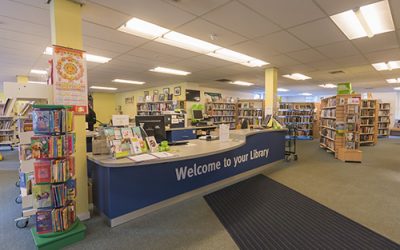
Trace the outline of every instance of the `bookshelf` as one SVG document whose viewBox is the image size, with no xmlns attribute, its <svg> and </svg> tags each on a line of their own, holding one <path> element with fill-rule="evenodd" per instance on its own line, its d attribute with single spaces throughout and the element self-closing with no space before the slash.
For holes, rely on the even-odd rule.
<svg viewBox="0 0 400 250">
<path fill-rule="evenodd" d="M 279 107 L 277 116 L 280 122 L 287 126 L 289 125 L 294 126 L 297 130 L 297 139 L 313 139 L 313 133 L 314 113 L 315 107 L 314 103 L 292 102 L 282 102 Z"/>
<path fill-rule="evenodd" d="M 14 131 L 13 125 L 14 121 L 14 118 L 11 116 L 0 116 L 0 146 L 9 146 L 12 151 L 13 149 Z"/>
<path fill-rule="evenodd" d="M 228 124 L 230 127 L 230 129 L 235 129 L 237 117 L 237 103 L 227 102 L 209 102 L 207 103 L 206 104 L 206 111 L 207 115 L 211 118 L 212 122 L 217 125 L 222 124 Z"/>
<path fill-rule="evenodd" d="M 322 99 L 320 109 L 321 109 L 320 120 L 320 147 L 330 152 L 334 153 L 336 158 L 338 158 L 339 149 L 348 152 L 360 153 L 359 148 L 359 135 L 360 109 L 361 101 L 360 103 L 361 96 L 357 94 L 352 94 L 350 95 L 339 95 Z"/>
<path fill-rule="evenodd" d="M 360 143 L 362 146 L 367 145 L 374 145 L 377 143 L 378 129 L 378 107 L 377 100 L 366 99 L 361 101 L 361 114 L 360 119 L 361 117 L 360 130 Z"/>
<path fill-rule="evenodd" d="M 264 113 L 264 100 L 244 99 L 240 99 L 242 100 L 238 100 L 237 107 L 237 123 L 241 125 L 244 120 L 247 120 L 249 126 L 260 127 L 263 119 Z"/>
<path fill-rule="evenodd" d="M 390 103 L 379 103 L 378 120 L 378 137 L 388 137 L 390 133 L 389 134 L 390 128 L 389 130 L 390 122 Z"/>
<path fill-rule="evenodd" d="M 137 105 L 137 115 L 160 115 L 167 111 L 173 111 L 177 109 L 181 109 L 185 110 L 185 101 L 169 100 L 165 101 L 160 101 L 142 102 L 138 102 Z"/>
</svg>

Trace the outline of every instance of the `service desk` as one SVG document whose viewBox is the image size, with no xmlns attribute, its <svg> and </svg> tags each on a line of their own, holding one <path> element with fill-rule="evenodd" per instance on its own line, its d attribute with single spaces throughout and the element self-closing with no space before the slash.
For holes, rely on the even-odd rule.
<svg viewBox="0 0 400 250">
<path fill-rule="evenodd" d="M 201 130 L 204 131 L 210 131 L 214 130 L 218 127 L 214 125 L 209 125 L 211 126 L 194 126 L 179 128 L 170 128 L 166 129 L 166 133 L 167 139 L 170 142 L 179 141 L 183 141 L 197 139 L 198 135 L 197 131 Z"/>
<path fill-rule="evenodd" d="M 286 129 L 281 130 L 235 130 L 230 132 L 230 140 L 225 142 L 219 141 L 191 140 L 188 145 L 172 146 L 171 151 L 176 157 L 160 159 L 149 162 L 135 163 L 127 158 L 115 160 L 107 156 L 95 156 L 88 153 L 88 165 L 92 168 L 93 198 L 95 207 L 105 218 L 109 225 L 113 227 L 132 219 L 164 207 L 197 195 L 203 195 L 257 174 L 266 169 L 268 164 L 285 159 L 285 139 Z"/>
</svg>

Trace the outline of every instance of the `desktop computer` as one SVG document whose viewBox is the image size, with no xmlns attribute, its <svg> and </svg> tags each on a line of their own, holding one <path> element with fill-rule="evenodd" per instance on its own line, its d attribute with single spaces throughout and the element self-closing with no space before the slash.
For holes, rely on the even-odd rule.
<svg viewBox="0 0 400 250">
<path fill-rule="evenodd" d="M 142 127 L 149 137 L 150 136 L 154 136 L 158 144 L 162 141 L 166 140 L 165 121 L 165 116 L 161 115 L 152 115 L 150 116 L 136 116 L 135 118 L 136 126 L 138 126 Z"/>
</svg>

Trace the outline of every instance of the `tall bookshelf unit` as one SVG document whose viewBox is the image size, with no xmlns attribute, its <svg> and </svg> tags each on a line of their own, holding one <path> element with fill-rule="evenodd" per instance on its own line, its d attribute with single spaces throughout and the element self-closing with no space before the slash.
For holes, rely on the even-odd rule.
<svg viewBox="0 0 400 250">
<path fill-rule="evenodd" d="M 169 100 L 165 101 L 161 101 L 141 102 L 137 103 L 137 115 L 160 115 L 167 111 L 173 111 L 177 109 L 181 109 L 185 110 L 185 101 Z"/>
<path fill-rule="evenodd" d="M 390 103 L 379 103 L 378 120 L 378 137 L 388 137 L 390 133 L 389 134 L 390 128 L 389 130 L 390 122 Z"/>
<path fill-rule="evenodd" d="M 228 124 L 230 127 L 230 129 L 235 129 L 236 125 L 237 117 L 237 103 L 227 102 L 210 102 L 206 103 L 206 110 L 207 114 L 211 119 L 213 123 L 217 125 L 222 124 Z"/>
<path fill-rule="evenodd" d="M 361 110 L 360 139 L 360 143 L 362 146 L 365 145 L 374 145 L 377 143 L 378 129 L 378 105 L 377 100 L 367 99 L 363 100 L 362 101 Z"/>
<path fill-rule="evenodd" d="M 315 107 L 314 103 L 286 102 L 281 102 L 278 111 L 278 117 L 279 121 L 287 126 L 294 126 L 297 130 L 297 139 L 313 139 L 313 131 L 314 113 Z"/>
<path fill-rule="evenodd" d="M 245 120 L 247 120 L 249 125 L 257 127 L 261 125 L 265 111 L 264 113 L 264 100 L 244 99 L 240 99 L 239 101 L 238 99 L 237 110 L 237 120 L 238 124 L 240 124 Z"/>
<path fill-rule="evenodd" d="M 339 95 L 327 98 L 321 100 L 320 132 L 320 147 L 334 153 L 337 159 L 339 155 L 339 151 L 344 151 L 358 154 L 362 151 L 358 151 L 359 147 L 359 141 L 360 135 L 359 130 L 360 116 L 361 96 L 357 94 L 352 94 L 350 95 Z"/>
</svg>

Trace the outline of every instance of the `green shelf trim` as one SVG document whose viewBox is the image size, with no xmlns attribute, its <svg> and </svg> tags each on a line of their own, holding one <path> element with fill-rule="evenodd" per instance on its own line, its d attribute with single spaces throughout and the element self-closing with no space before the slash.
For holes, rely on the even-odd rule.
<svg viewBox="0 0 400 250">
<path fill-rule="evenodd" d="M 72 107 L 73 106 L 63 105 L 55 105 L 39 104 L 35 104 L 34 103 L 33 108 L 46 109 L 71 109 Z"/>
</svg>

